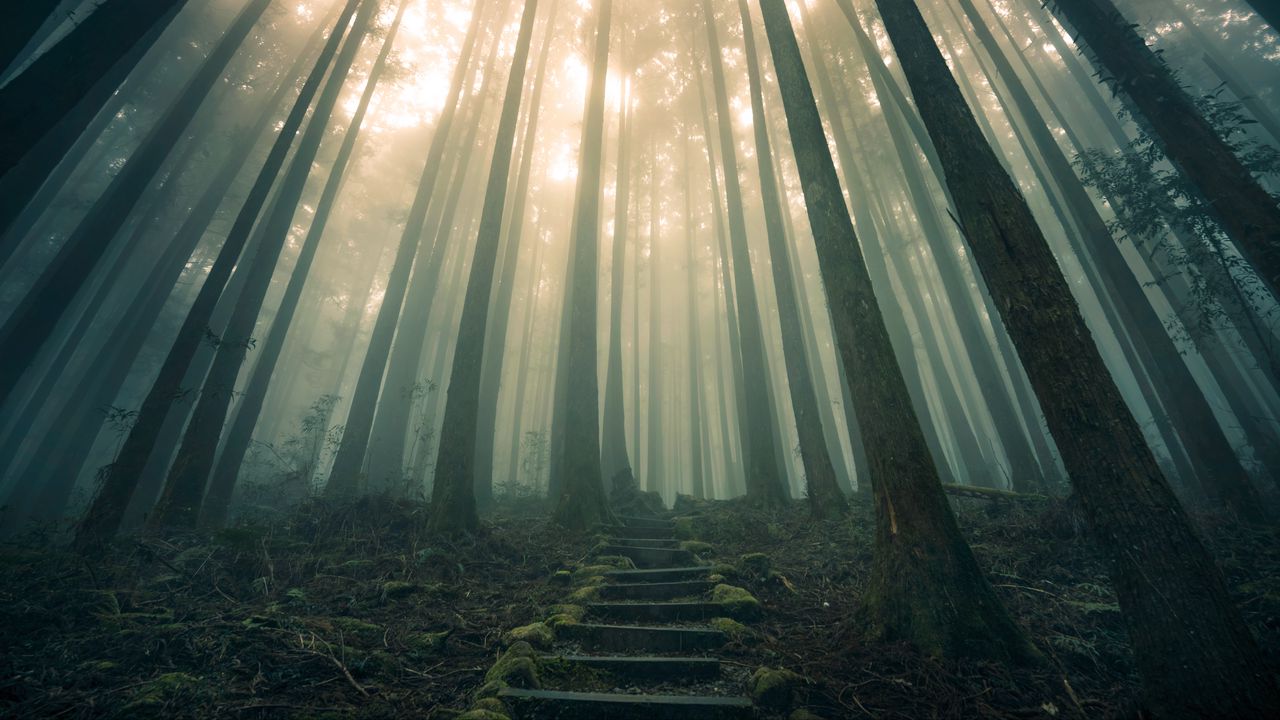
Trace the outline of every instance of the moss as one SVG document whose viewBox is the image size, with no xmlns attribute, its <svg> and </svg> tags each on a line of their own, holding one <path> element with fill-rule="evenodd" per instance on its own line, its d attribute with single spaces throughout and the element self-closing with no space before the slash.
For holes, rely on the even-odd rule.
<svg viewBox="0 0 1280 720">
<path fill-rule="evenodd" d="M 575 620 L 579 621 L 586 615 L 586 608 L 580 605 L 568 604 L 558 604 L 548 607 L 546 611 L 548 615 L 569 615 Z"/>
<path fill-rule="evenodd" d="M 714 550 L 713 546 L 709 543 L 695 540 L 687 540 L 680 543 L 680 548 L 699 556 L 711 554 Z"/>
<path fill-rule="evenodd" d="M 509 714 L 508 708 L 503 702 L 495 698 L 485 698 L 479 700 L 472 705 L 472 710 L 484 710 L 505 715 Z"/>
<path fill-rule="evenodd" d="M 767 577 L 771 569 L 771 561 L 768 555 L 761 553 L 749 553 L 741 556 L 738 562 L 738 568 L 745 574 L 757 577 Z"/>
<path fill-rule="evenodd" d="M 439 632 L 415 632 L 406 636 L 404 642 L 411 656 L 419 659 L 434 656 L 446 646 L 449 630 Z"/>
<path fill-rule="evenodd" d="M 613 569 L 635 569 L 635 564 L 630 558 L 619 555 L 600 555 L 595 558 L 596 565 L 606 565 Z"/>
<path fill-rule="evenodd" d="M 614 566 L 601 564 L 599 565 L 592 565 L 579 568 L 572 573 L 572 584 L 576 586 L 596 584 L 603 582 L 603 578 L 606 573 L 616 569 Z"/>
<path fill-rule="evenodd" d="M 728 616 L 740 620 L 758 617 L 763 611 L 760 602 L 745 589 L 735 586 L 724 584 L 718 584 L 712 591 L 712 601 L 718 603 Z"/>
<path fill-rule="evenodd" d="M 554 631 L 546 624 L 542 622 L 537 622 L 513 629 L 504 634 L 503 638 L 506 643 L 513 645 L 523 642 L 535 647 L 546 649 L 550 647 L 555 639 Z"/>
<path fill-rule="evenodd" d="M 740 574 L 735 566 L 721 563 L 713 565 L 710 569 L 711 574 L 727 578 L 737 578 Z"/>
<path fill-rule="evenodd" d="M 696 534 L 694 519 L 690 517 L 678 517 L 674 519 L 674 533 L 677 538 L 682 539 L 692 539 Z"/>
<path fill-rule="evenodd" d="M 382 586 L 381 597 L 384 602 L 388 600 L 406 597 L 422 590 L 422 586 L 416 583 L 401 581 L 387 581 Z"/>
<path fill-rule="evenodd" d="M 584 604 L 594 602 L 599 599 L 600 589 L 599 584 L 582 587 L 570 594 L 568 599 L 575 604 Z"/>
<path fill-rule="evenodd" d="M 720 584 L 726 582 L 726 576 L 719 574 L 710 574 L 707 579 L 711 582 L 716 584 Z"/>
<path fill-rule="evenodd" d="M 568 625 L 573 625 L 578 623 L 579 619 L 567 614 L 562 613 L 550 616 L 544 621 L 546 625 L 554 631 L 558 631 L 559 629 Z"/>
<path fill-rule="evenodd" d="M 748 681 L 748 691 L 754 703 L 760 707 L 771 708 L 784 708 L 792 704 L 794 700 L 795 691 L 804 680 L 795 673 L 785 669 L 762 667 L 756 670 Z"/>
<path fill-rule="evenodd" d="M 495 683 L 505 687 L 534 688 L 542 687 L 538 677 L 537 655 L 529 642 L 517 641 L 513 643 L 499 658 L 485 675 L 486 684 Z"/>
<path fill-rule="evenodd" d="M 821 717 L 805 709 L 801 708 L 796 710 L 789 715 L 788 720 L 823 720 Z"/>
<path fill-rule="evenodd" d="M 743 643 L 747 643 L 756 639 L 756 633 L 746 626 L 730 618 L 718 617 L 710 620 L 709 625 L 714 629 L 724 633 L 733 641 Z"/>
<path fill-rule="evenodd" d="M 501 713 L 486 709 L 472 709 L 457 716 L 456 720 L 510 720 L 509 716 L 505 713 Z"/>
<path fill-rule="evenodd" d="M 568 585 L 572 582 L 573 574 L 568 570 L 557 570 L 550 579 L 553 584 L 562 585 Z"/>
</svg>

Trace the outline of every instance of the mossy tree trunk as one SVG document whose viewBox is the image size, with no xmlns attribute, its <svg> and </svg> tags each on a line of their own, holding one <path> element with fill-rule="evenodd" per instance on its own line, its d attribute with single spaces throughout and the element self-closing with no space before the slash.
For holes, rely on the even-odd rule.
<svg viewBox="0 0 1280 720">
<path fill-rule="evenodd" d="M 1276 715 L 1280 703 L 1275 682 L 1246 626 L 1231 602 L 1221 576 L 1159 470 L 1139 428 L 1106 369 L 1062 273 L 1027 204 L 983 136 L 913 0 L 877 0 L 881 16 L 942 164 L 967 240 L 1025 366 L 1096 539 L 1111 561 L 1113 581 L 1152 708 L 1158 716 L 1264 717 Z"/>
<path fill-rule="evenodd" d="M 1019 662 L 1034 661 L 1040 657 L 999 601 L 964 540 L 949 507 L 907 393 L 854 231 L 784 0 L 760 0 L 801 181 L 841 358 L 849 374 L 852 396 L 869 460 L 877 522 L 872 574 L 864 608 L 871 635 L 889 639 L 907 639 L 933 655 L 980 657 Z"/>
</svg>

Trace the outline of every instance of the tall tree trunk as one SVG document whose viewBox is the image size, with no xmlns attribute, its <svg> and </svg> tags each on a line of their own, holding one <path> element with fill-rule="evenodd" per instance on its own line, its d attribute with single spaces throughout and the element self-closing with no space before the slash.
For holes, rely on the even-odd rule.
<svg viewBox="0 0 1280 720">
<path fill-rule="evenodd" d="M 1255 717 L 1274 715 L 1280 707 L 1280 695 L 1246 626 L 1232 605 L 1219 572 L 1161 474 L 1139 428 L 1110 377 L 1057 263 L 1027 204 L 981 134 L 915 3 L 910 0 L 877 0 L 880 11 L 919 108 L 941 158 L 965 234 L 1037 392 L 1095 537 L 1112 563 L 1112 576 L 1151 706 L 1158 716 L 1181 717 L 1192 715 Z"/>
<path fill-rule="evenodd" d="M 1168 158 L 1207 200 L 1222 227 L 1275 295 L 1280 295 L 1280 204 L 1249 171 L 1198 109 L 1163 60 L 1148 48 L 1143 39 L 1109 0 L 1054 0 L 1052 9 L 1073 26 L 1082 45 L 1099 68 L 1104 68 L 1114 91 L 1125 94 L 1160 141 Z"/>
<path fill-rule="evenodd" d="M 38 32 L 62 2 L 62 0 L 25 0 L 6 12 L 6 21 L 0 28 L 0 72 L 7 70 L 30 43 Z"/>
<path fill-rule="evenodd" d="M 1180 433 L 1181 441 L 1206 461 L 1199 469 L 1205 489 L 1238 516 L 1253 523 L 1265 521 L 1264 506 L 1205 397 L 1130 268 L 1056 140 L 971 0 L 959 0 L 979 39 L 996 66 L 1037 150 L 1064 194 L 1072 214 L 1081 225 L 1076 253 L 1094 258 L 1105 290 L 1115 300 L 1115 307 L 1134 340 L 1144 346 L 1154 359 L 1146 366 L 1171 391 L 1162 397 L 1171 413 L 1184 419 L 1186 431 Z"/>
<path fill-rule="evenodd" d="M 480 524 L 475 507 L 475 457 L 486 328 L 500 242 L 514 143 L 526 66 L 536 17 L 537 0 L 527 0 L 513 58 L 496 140 L 474 254 L 466 287 L 461 320 L 448 387 L 434 480 L 429 528 L 437 532 L 471 532 Z"/>
<path fill-rule="evenodd" d="M 695 247 L 697 235 L 693 212 L 693 198 L 697 190 L 693 179 L 691 143 L 686 136 L 683 155 L 686 185 L 684 211 L 686 256 L 687 298 L 688 389 L 690 454 L 690 490 L 693 497 L 704 498 L 708 497 L 704 464 L 704 455 L 708 447 L 705 443 L 705 424 L 702 413 L 703 384 L 701 370 L 702 353 L 701 349 L 696 274 L 697 257 Z"/>
<path fill-rule="evenodd" d="M 149 188 L 171 150 L 181 139 L 204 100 L 272 0 L 253 0 L 240 14 L 173 105 L 164 115 L 93 206 L 0 329 L 0 344 L 10 349 L 0 356 L 0 402 L 7 398 L 46 343 L 140 199 Z M 96 12 L 104 12 L 120 3 L 114 2 Z"/>
<path fill-rule="evenodd" d="M 360 488 L 359 476 L 372 431 L 375 413 L 399 316 L 408 289 L 410 273 L 417 255 L 428 210 L 455 115 L 486 5 L 485 0 L 477 0 L 473 8 L 470 27 L 464 40 L 443 112 L 438 121 L 411 209 L 407 218 L 400 245 L 395 258 L 356 384 L 339 448 L 336 453 L 325 490 L 326 495 L 339 497 L 356 495 Z"/>
<path fill-rule="evenodd" d="M 789 127 L 841 355 L 852 381 L 851 388 L 871 468 L 877 522 L 875 550 L 866 610 L 871 632 L 884 637 L 909 639 L 930 653 L 987 657 L 1026 662 L 1040 657 L 1007 613 L 978 566 L 951 513 L 907 393 L 853 229 L 784 0 L 760 0 Z"/>
<path fill-rule="evenodd" d="M 573 285 L 573 301 L 569 314 L 568 355 L 560 360 L 568 365 L 568 376 L 574 379 L 574 392 L 564 405 L 564 453 L 560 493 L 554 515 L 556 522 L 574 530 L 585 530 L 612 518 L 605 494 L 601 468 L 599 426 L 597 347 L 598 324 L 597 307 L 599 212 L 603 158 L 605 99 L 613 0 L 599 0 L 594 55 L 586 110 L 574 220 L 576 231 L 571 235 L 570 251 L 573 256 L 573 274 L 566 280 Z"/>
<path fill-rule="evenodd" d="M 7 174 L 25 155 L 105 77 L 126 77 L 143 53 L 131 52 L 139 42 L 155 41 L 152 29 L 164 27 L 185 4 L 187 0 L 110 0 L 98 8 L 56 45 L 0 89 L 0 161 L 0 176 Z M 132 60 L 127 67 L 113 67 L 122 59 Z"/>
<path fill-rule="evenodd" d="M 759 310 L 749 250 L 737 159 L 737 149 L 733 138 L 729 105 L 715 15 L 708 0 L 701 1 L 710 56 L 708 60 L 711 70 L 727 196 L 728 222 L 740 338 L 747 441 L 743 444 L 747 462 L 746 482 L 749 501 L 764 505 L 775 505 L 787 499 L 788 491 L 777 471 L 778 463 L 773 443 L 776 430 L 772 425 L 762 321 Z"/>
<path fill-rule="evenodd" d="M 512 207 L 506 222 L 506 238 L 501 265 L 501 274 L 493 303 L 494 311 L 486 338 L 484 370 L 481 386 L 480 415 L 477 428 L 476 469 L 476 490 L 478 506 L 483 509 L 492 502 L 494 487 L 494 460 L 500 384 L 505 361 L 508 330 L 513 301 L 515 279 L 522 239 L 535 149 L 538 145 L 537 137 L 543 92 L 551 45 L 555 34 L 558 0 L 553 0 L 545 22 L 546 27 L 529 102 L 518 174 L 512 193 Z"/>
<path fill-rule="evenodd" d="M 362 125 L 385 67 L 409 1 L 402 0 L 379 54 L 370 70 L 365 88 L 332 166 L 315 213 L 267 336 L 261 347 L 261 352 L 243 392 L 243 396 L 211 475 L 207 494 L 202 505 L 202 522 L 213 527 L 220 527 L 224 522 L 240 468 L 246 454 L 287 336 L 291 327 L 316 254 L 343 185 L 361 133 Z"/>
<path fill-rule="evenodd" d="M 773 153 L 767 128 L 768 119 L 764 107 L 761 77 L 751 16 L 746 0 L 737 0 L 742 24 L 750 91 L 755 145 L 771 267 L 782 336 L 784 362 L 796 425 L 811 512 L 815 517 L 832 518 L 844 515 L 849 508 L 840 489 L 826 442 L 813 381 L 810 372 L 789 251 L 777 179 L 774 173 Z"/>
<path fill-rule="evenodd" d="M 664 375 L 662 346 L 664 322 L 662 316 L 662 279 L 661 254 L 659 248 L 659 217 L 662 210 L 658 197 L 659 175 L 660 169 L 652 140 L 650 144 L 649 209 L 649 255 L 648 260 L 649 282 L 649 318 L 646 419 L 647 423 L 646 469 L 642 484 L 645 490 L 660 492 L 667 481 L 666 444 L 663 432 L 663 379 Z"/>
<path fill-rule="evenodd" d="M 165 417 L 181 390 L 183 378 L 208 329 L 210 318 L 245 245 L 309 107 L 335 54 L 359 1 L 349 0 L 282 128 L 220 251 L 184 321 L 129 433 L 115 461 L 109 468 L 90 508 L 77 530 L 75 544 L 81 551 L 98 547 L 114 535 L 141 473 L 165 424 Z"/>
<path fill-rule="evenodd" d="M 611 258 L 610 319 L 609 347 L 602 435 L 602 469 L 605 481 L 611 485 L 620 477 L 629 482 L 634 476 L 627 447 L 622 364 L 622 309 L 624 291 L 626 241 L 629 228 L 631 195 L 630 178 L 631 101 L 629 92 L 624 92 L 620 110 L 615 210 Z M 624 80 L 623 86 L 627 89 L 629 80 Z"/>
</svg>

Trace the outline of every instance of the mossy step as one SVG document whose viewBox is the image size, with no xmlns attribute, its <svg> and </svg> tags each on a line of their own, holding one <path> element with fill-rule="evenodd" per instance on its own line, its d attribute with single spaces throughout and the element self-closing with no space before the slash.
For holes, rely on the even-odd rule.
<svg viewBox="0 0 1280 720">
<path fill-rule="evenodd" d="M 710 575 L 711 566 L 691 566 L 689 567 L 648 569 L 620 570 L 609 571 L 605 573 L 605 579 L 618 584 L 639 583 L 669 583 L 704 578 Z"/>
<path fill-rule="evenodd" d="M 672 539 L 675 535 L 674 527 L 651 528 L 647 527 L 633 527 L 621 525 L 613 525 L 611 526 L 604 526 L 599 530 L 605 534 L 613 537 L 637 539 Z"/>
<path fill-rule="evenodd" d="M 611 625 L 581 623 L 561 626 L 558 633 L 580 643 L 586 649 L 615 652 L 637 651 L 665 653 L 716 649 L 728 642 L 728 636 L 721 631 L 708 628 L 687 628 Z"/>
<path fill-rule="evenodd" d="M 656 518 L 647 518 L 628 516 L 617 516 L 617 520 L 624 526 L 635 528 L 648 528 L 667 529 L 674 530 L 675 525 L 672 520 Z"/>
<path fill-rule="evenodd" d="M 721 664 L 719 658 L 651 656 L 603 656 L 565 655 L 563 656 L 549 656 L 545 659 L 575 664 L 629 678 L 658 678 L 697 681 L 715 678 L 719 676 Z"/>
<path fill-rule="evenodd" d="M 604 620 L 640 622 L 675 622 L 704 620 L 726 614 L 719 603 L 705 602 L 669 602 L 665 603 L 595 603 L 587 605 L 588 612 L 591 617 Z"/>
<path fill-rule="evenodd" d="M 521 719 L 536 719 L 551 718 L 565 720 L 609 718 L 613 720 L 651 720 L 658 717 L 667 720 L 735 720 L 754 717 L 754 707 L 749 699 L 738 697 L 585 693 L 509 688 L 500 692 L 499 698 L 513 709 L 515 717 Z"/>
<path fill-rule="evenodd" d="M 609 542 L 614 545 L 622 545 L 634 547 L 653 548 L 678 548 L 680 544 L 679 540 L 672 538 L 668 539 L 646 538 L 632 538 L 613 536 L 609 538 Z"/>
<path fill-rule="evenodd" d="M 610 584 L 600 587 L 600 598 L 607 600 L 671 600 L 677 598 L 701 595 L 711 590 L 714 584 L 706 580 L 692 580 L 688 581 L 641 583 Z"/>
<path fill-rule="evenodd" d="M 675 548 L 657 548 L 639 547 L 628 545 L 608 545 L 600 549 L 600 554 L 609 555 L 619 555 L 630 558 L 638 568 L 667 568 L 692 566 L 696 564 L 697 558 L 693 553 L 686 550 Z"/>
</svg>

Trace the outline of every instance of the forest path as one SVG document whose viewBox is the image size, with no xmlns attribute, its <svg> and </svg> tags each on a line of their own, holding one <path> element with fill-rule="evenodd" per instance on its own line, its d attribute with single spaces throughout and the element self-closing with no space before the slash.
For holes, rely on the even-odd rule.
<svg viewBox="0 0 1280 720">
<path fill-rule="evenodd" d="M 660 718 L 675 720 L 756 718 L 752 700 L 740 695 L 748 672 L 745 667 L 723 663 L 714 653 L 728 642 L 738 625 L 731 617 L 747 619 L 760 609 L 753 597 L 745 604 L 734 588 L 719 583 L 712 566 L 702 563 L 693 550 L 710 550 L 704 542 L 678 540 L 675 520 L 619 517 L 622 525 L 603 528 L 608 539 L 595 550 L 597 564 L 615 560 L 635 568 L 607 570 L 569 595 L 567 608 L 583 608 L 576 619 L 548 620 L 556 639 L 552 654 L 537 657 L 537 687 L 505 687 L 497 696 L 517 719 L 616 718 L 620 720 Z"/>
</svg>

